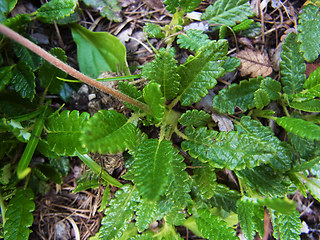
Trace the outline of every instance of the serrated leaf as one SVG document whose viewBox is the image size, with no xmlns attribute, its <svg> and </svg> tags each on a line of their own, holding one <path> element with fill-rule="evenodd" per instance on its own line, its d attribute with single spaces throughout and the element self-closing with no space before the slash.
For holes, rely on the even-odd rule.
<svg viewBox="0 0 320 240">
<path fill-rule="evenodd" d="M 290 214 L 282 214 L 278 212 L 274 212 L 274 217 L 273 236 L 278 239 L 282 239 L 299 240 L 301 239 L 300 236 L 302 226 L 301 221 L 299 218 L 300 216 L 299 212 L 297 210 Z"/>
<path fill-rule="evenodd" d="M 138 227 L 138 231 L 141 232 L 142 232 L 147 229 L 152 222 L 156 220 L 155 217 L 157 209 L 157 202 L 153 201 L 149 201 L 145 199 L 141 199 L 140 203 L 139 203 L 137 212 L 136 213 L 137 217 L 136 218 L 136 226 Z"/>
<path fill-rule="evenodd" d="M 91 188 L 93 189 L 97 189 L 100 186 L 99 179 L 98 175 L 91 177 L 87 176 L 78 180 L 77 179 L 77 184 L 76 188 L 71 192 L 74 193 L 75 193 L 87 190 Z"/>
<path fill-rule="evenodd" d="M 83 0 L 84 3 L 88 6 L 90 6 L 94 8 L 95 9 L 99 10 L 101 16 L 104 17 L 108 18 L 109 20 L 117 22 L 121 21 L 120 13 L 121 9 L 117 0 L 107 0 L 109 1 L 101 0 Z"/>
<path fill-rule="evenodd" d="M 241 22 L 254 15 L 247 0 L 217 0 L 214 4 L 208 7 L 205 12 L 201 15 L 201 19 L 203 20 L 207 20 L 209 23 L 214 24 L 231 26 L 235 26 L 237 22 Z"/>
<path fill-rule="evenodd" d="M 79 63 L 79 67 L 81 72 L 91 77 L 96 78 L 103 72 L 109 71 L 118 72 L 123 72 L 128 75 L 130 74 L 127 64 L 126 59 L 126 50 L 124 46 L 119 39 L 112 35 L 106 32 L 92 32 L 83 27 L 79 25 L 72 25 L 71 29 L 73 38 L 77 45 L 77 54 Z"/>
<path fill-rule="evenodd" d="M 310 89 L 316 87 L 318 85 L 320 85 L 320 68 L 319 66 L 316 70 L 311 73 L 310 74 L 306 81 L 305 80 L 304 87 L 306 89 Z"/>
<path fill-rule="evenodd" d="M 178 35 L 177 43 L 179 44 L 181 48 L 188 49 L 192 50 L 190 51 L 195 51 L 200 48 L 207 45 L 211 41 L 208 36 L 208 35 L 203 33 L 203 31 L 195 29 L 190 29 L 186 31 L 186 35 L 182 34 Z"/>
<path fill-rule="evenodd" d="M 287 131 L 297 135 L 303 138 L 305 138 L 311 140 L 315 140 L 320 141 L 320 126 L 311 122 L 303 120 L 304 119 L 299 119 L 287 117 L 283 117 L 281 118 L 277 118 L 276 122 Z"/>
<path fill-rule="evenodd" d="M 227 226 L 227 223 L 220 219 L 216 216 L 212 214 L 206 209 L 202 209 L 204 208 L 198 210 L 199 217 L 195 219 L 199 230 L 203 236 L 203 237 L 214 240 L 229 239 L 227 240 L 238 239 L 235 235 L 235 231 Z"/>
<path fill-rule="evenodd" d="M 201 1 L 202 0 L 164 0 L 164 4 L 166 5 L 167 10 L 171 12 L 171 13 L 175 13 L 177 8 L 180 7 L 182 8 L 182 11 L 188 12 L 192 12 L 193 10 L 197 8 Z"/>
<path fill-rule="evenodd" d="M 235 71 L 236 68 L 240 66 L 241 62 L 241 60 L 237 58 L 233 57 L 230 57 L 228 56 L 226 61 L 222 67 L 224 68 L 226 72 L 231 72 Z"/>
<path fill-rule="evenodd" d="M 301 91 L 304 83 L 306 79 L 305 73 L 306 67 L 302 53 L 300 53 L 300 49 L 299 44 L 297 41 L 297 35 L 294 33 L 290 33 L 286 38 L 282 46 L 283 52 L 282 50 L 281 57 L 280 67 L 281 77 L 281 81 L 283 85 L 283 89 L 284 93 L 289 94 L 294 94 Z"/>
<path fill-rule="evenodd" d="M 147 231 L 145 232 L 144 232 L 140 235 L 138 235 L 135 237 L 128 239 L 131 240 L 149 240 L 153 238 L 154 234 L 152 231 Z"/>
<path fill-rule="evenodd" d="M 280 97 L 281 87 L 281 83 L 269 77 L 267 77 L 262 79 L 260 88 L 266 91 L 266 92 L 271 100 L 278 100 Z"/>
<path fill-rule="evenodd" d="M 165 37 L 164 33 L 162 31 L 161 27 L 159 25 L 150 23 L 148 23 L 144 26 L 143 30 L 148 36 L 150 38 L 156 38 L 160 39 Z"/>
<path fill-rule="evenodd" d="M 183 106 L 188 106 L 193 103 L 198 102 L 201 98 L 208 94 L 208 90 L 214 87 L 217 83 L 216 79 L 224 74 L 224 70 L 222 67 L 225 61 L 228 48 L 228 43 L 224 40 L 220 40 L 218 41 L 213 41 L 209 42 L 207 46 L 201 48 L 196 52 L 195 56 L 190 56 L 185 63 L 179 66 L 178 71 L 181 78 L 181 97 L 180 101 Z"/>
<path fill-rule="evenodd" d="M 33 216 L 31 212 L 35 210 L 35 205 L 33 201 L 34 195 L 33 197 L 33 193 L 30 188 L 25 190 L 23 189 L 17 189 L 14 197 L 10 201 L 6 213 L 6 220 L 4 228 L 4 240 L 21 240 L 28 239 L 30 231 L 29 228 L 33 222 Z"/>
<path fill-rule="evenodd" d="M 320 28 L 318 27 L 320 24 L 320 20 L 319 7 L 312 5 L 308 5 L 303 8 L 303 12 L 299 15 L 298 26 L 298 41 L 301 42 L 300 50 L 303 52 L 303 57 L 307 62 L 311 62 L 315 61 L 318 57 L 320 53 L 320 40 L 318 36 L 320 35 Z"/>
<path fill-rule="evenodd" d="M 1 91 L 9 84 L 10 80 L 12 77 L 12 67 L 10 66 L 5 66 L 0 68 L 0 80 L 1 78 L 0 85 L 0 91 Z"/>
<path fill-rule="evenodd" d="M 230 114 L 234 114 L 234 107 L 238 107 L 245 111 L 248 109 L 253 108 L 254 104 L 254 92 L 258 90 L 260 86 L 261 79 L 257 78 L 253 78 L 248 81 L 243 79 L 238 86 L 238 84 L 232 84 L 226 89 L 222 89 L 213 99 L 213 107 L 220 112 L 224 113 L 228 112 Z"/>
<path fill-rule="evenodd" d="M 165 140 L 159 141 L 155 139 L 149 139 L 142 143 L 139 147 L 135 154 L 135 161 L 133 166 L 134 176 L 134 182 L 142 197 L 148 200 L 153 201 L 158 200 L 160 196 L 164 193 L 165 189 L 169 182 L 168 175 L 169 165 L 171 164 L 174 152 L 171 142 Z"/>
<path fill-rule="evenodd" d="M 8 120 L 4 118 L 3 117 L 0 121 L 0 127 L 5 129 L 9 132 L 13 133 L 19 141 L 23 142 L 27 142 L 29 139 L 31 134 L 24 129 L 19 122 L 12 120 Z"/>
<path fill-rule="evenodd" d="M 20 61 L 12 70 L 13 72 L 13 77 L 11 80 L 11 85 L 13 85 L 15 90 L 20 94 L 22 98 L 26 98 L 32 101 L 34 97 L 35 93 L 35 76 L 31 68 L 25 63 Z"/>
<path fill-rule="evenodd" d="M 50 118 L 47 124 L 48 133 L 47 134 L 47 141 L 51 149 L 59 155 L 66 156 L 76 156 L 77 151 L 81 153 L 86 153 L 87 149 L 82 146 L 80 139 L 82 135 L 82 131 L 85 126 L 86 122 L 89 118 L 89 114 L 85 112 L 80 115 L 78 111 L 64 111 L 60 113 L 62 114 L 57 114 Z"/>
<path fill-rule="evenodd" d="M 47 164 L 37 164 L 36 168 L 42 172 L 47 178 L 57 184 L 62 184 L 62 174 L 55 168 Z"/>
<path fill-rule="evenodd" d="M 45 88 L 48 88 L 48 91 L 52 94 L 59 94 L 63 87 L 64 83 L 63 81 L 57 79 L 57 77 L 63 78 L 67 78 L 67 73 L 55 67 L 51 64 L 47 62 L 44 62 L 40 68 L 38 74 L 40 85 Z M 59 59 L 64 62 L 66 62 L 67 58 L 64 51 L 62 49 L 58 48 L 54 48 L 50 50 L 50 53 L 55 56 Z"/>
<path fill-rule="evenodd" d="M 33 71 L 37 70 L 39 67 L 41 62 L 41 58 L 30 50 L 23 46 L 17 43 L 13 43 L 13 49 L 16 55 L 20 60 L 25 62 Z"/>
<path fill-rule="evenodd" d="M 262 205 L 270 208 L 279 212 L 280 213 L 284 214 L 288 214 L 292 213 L 296 211 L 297 205 L 295 201 L 294 200 L 290 200 L 287 198 L 266 198 L 262 199 L 259 199 L 258 202 Z"/>
<path fill-rule="evenodd" d="M 215 207 L 222 208 L 226 211 L 230 212 L 231 211 L 236 212 L 236 204 L 237 200 L 241 198 L 241 196 L 239 192 L 232 190 L 226 186 L 221 184 L 217 184 L 215 189 L 213 197 L 210 200 L 211 205 Z"/>
<path fill-rule="evenodd" d="M 144 67 L 142 73 L 143 77 L 160 84 L 162 93 L 165 98 L 170 100 L 174 98 L 178 94 L 179 90 L 180 82 L 180 77 L 177 73 L 177 68 L 178 68 L 176 64 L 177 62 L 169 52 L 164 51 L 160 51 L 160 52 L 156 54 L 155 59 Z"/>
<path fill-rule="evenodd" d="M 269 96 L 266 91 L 262 89 L 258 89 L 254 94 L 254 99 L 255 105 L 257 109 L 261 109 L 266 106 L 270 103 L 270 99 Z"/>
<path fill-rule="evenodd" d="M 194 169 L 194 173 L 193 177 L 194 183 L 199 189 L 199 192 L 204 198 L 209 199 L 213 197 L 215 193 L 215 191 L 217 184 L 216 179 L 216 175 L 214 171 L 214 168 L 209 165 L 206 165 L 202 163 L 199 164 L 195 163 L 199 168 Z"/>
<path fill-rule="evenodd" d="M 109 153 L 113 154 L 119 151 L 123 151 L 128 148 L 132 147 L 136 142 L 138 135 L 138 129 L 131 123 L 127 122 L 127 118 L 123 115 L 113 110 L 105 111 L 107 110 L 101 110 L 92 116 L 85 126 L 82 131 L 81 141 L 85 147 L 89 149 L 92 153 L 97 151 L 102 154 Z"/>
<path fill-rule="evenodd" d="M 200 110 L 193 109 L 195 110 L 188 110 L 183 114 L 179 120 L 180 123 L 185 126 L 192 126 L 196 127 L 205 126 L 211 121 L 211 116 L 207 113 L 204 111 Z"/>
<path fill-rule="evenodd" d="M 143 89 L 143 96 L 145 103 L 149 105 L 150 110 L 150 114 L 155 123 L 159 123 L 161 120 L 164 114 L 164 108 L 165 100 L 162 94 L 160 87 L 158 84 L 159 83 L 151 82 Z"/>
<path fill-rule="evenodd" d="M 246 184 L 253 190 L 255 190 L 262 195 L 268 197 L 281 197 L 287 193 L 289 184 L 284 181 L 283 177 L 276 172 L 270 167 L 266 165 L 262 165 L 264 166 L 260 166 L 250 169 L 246 169 L 236 172 L 236 175 Z"/>
<path fill-rule="evenodd" d="M 108 240 L 118 239 L 121 235 L 128 227 L 128 223 L 134 215 L 134 211 L 137 209 L 137 205 L 139 201 L 139 195 L 135 187 L 127 184 L 123 186 L 123 188 L 117 191 L 115 195 L 115 198 L 111 199 L 109 205 L 104 212 L 104 216 L 101 222 L 101 226 L 98 233 L 99 239 L 103 239 Z"/>
<path fill-rule="evenodd" d="M 292 133 L 288 133 L 288 138 L 290 143 L 298 153 L 300 158 L 304 159 L 308 161 L 312 159 L 317 156 L 318 153 L 320 156 L 320 142 L 318 141 L 311 141 L 305 138 L 303 138 L 297 135 Z"/>
<path fill-rule="evenodd" d="M 243 198 L 237 201 L 237 212 L 240 224 L 241 230 L 241 231 L 247 239 L 254 239 L 255 234 L 256 234 L 254 221 L 253 220 L 255 214 L 254 211 L 254 202 L 250 199 L 246 197 L 243 197 Z"/>
<path fill-rule="evenodd" d="M 57 20 L 65 17 L 68 16 L 74 12 L 77 5 L 77 1 L 75 0 L 51 0 L 51 1 L 42 5 L 36 12 L 36 16 L 39 20 L 44 22 L 47 23 L 53 23 L 54 20 Z"/>
<path fill-rule="evenodd" d="M 140 101 L 143 101 L 143 95 L 141 91 L 135 86 L 134 85 L 127 82 L 122 81 L 118 83 L 118 89 L 123 93 L 131 97 Z M 134 111 L 139 111 L 140 109 L 136 107 L 131 104 L 129 104 L 125 102 L 125 105 Z"/>
<path fill-rule="evenodd" d="M 320 112 L 320 100 L 318 99 L 307 99 L 309 100 L 299 101 L 294 101 L 289 102 L 289 106 L 292 108 L 303 111 L 308 112 Z"/>
</svg>

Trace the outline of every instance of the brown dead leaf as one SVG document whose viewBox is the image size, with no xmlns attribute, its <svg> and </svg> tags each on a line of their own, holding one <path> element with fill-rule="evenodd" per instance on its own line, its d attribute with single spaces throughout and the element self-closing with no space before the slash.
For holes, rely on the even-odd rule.
<svg viewBox="0 0 320 240">
<path fill-rule="evenodd" d="M 271 66 L 271 62 L 266 54 L 258 50 L 246 48 L 238 53 L 237 56 L 241 61 L 241 64 L 239 68 L 238 68 L 240 72 L 241 76 L 245 76 L 249 75 L 252 77 L 262 76 L 265 77 L 271 74 L 273 70 Z"/>
<path fill-rule="evenodd" d="M 224 131 L 228 132 L 233 130 L 234 128 L 233 121 L 227 116 L 223 114 L 219 113 L 215 111 L 211 115 L 214 122 L 218 123 L 218 126 L 220 131 Z"/>
</svg>

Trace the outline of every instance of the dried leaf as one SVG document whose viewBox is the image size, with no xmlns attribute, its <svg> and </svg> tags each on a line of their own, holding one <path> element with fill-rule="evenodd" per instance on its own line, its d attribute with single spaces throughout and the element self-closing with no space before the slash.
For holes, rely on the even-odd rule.
<svg viewBox="0 0 320 240">
<path fill-rule="evenodd" d="M 212 113 L 212 118 L 214 121 L 214 122 L 218 123 L 218 126 L 220 131 L 224 131 L 228 132 L 233 130 L 234 128 L 233 122 L 232 121 L 227 115 L 216 112 Z"/>
<path fill-rule="evenodd" d="M 266 54 L 260 51 L 247 48 L 238 53 L 237 56 L 241 61 L 242 62 L 239 68 L 238 68 L 242 77 L 243 76 L 249 75 L 254 78 L 260 76 L 266 77 L 272 73 L 272 69 L 270 60 Z"/>
</svg>

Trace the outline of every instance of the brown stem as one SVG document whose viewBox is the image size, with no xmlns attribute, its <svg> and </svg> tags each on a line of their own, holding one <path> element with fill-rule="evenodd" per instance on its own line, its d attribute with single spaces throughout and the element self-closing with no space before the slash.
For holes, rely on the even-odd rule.
<svg viewBox="0 0 320 240">
<path fill-rule="evenodd" d="M 77 79 L 104 92 L 109 94 L 121 100 L 131 104 L 145 111 L 149 112 L 149 107 L 145 104 L 122 93 L 114 89 L 108 87 L 92 78 L 85 75 L 66 64 L 50 54 L 43 49 L 14 31 L 4 25 L 0 24 L 0 32 L 6 36 L 14 40 L 46 60 L 50 63 Z"/>
</svg>

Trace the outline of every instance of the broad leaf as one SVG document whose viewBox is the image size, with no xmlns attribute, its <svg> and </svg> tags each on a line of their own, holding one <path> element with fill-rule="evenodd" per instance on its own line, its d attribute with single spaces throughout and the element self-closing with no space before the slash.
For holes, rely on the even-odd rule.
<svg viewBox="0 0 320 240">
<path fill-rule="evenodd" d="M 16 4 L 17 4 L 17 0 L 0 0 L 0 12 L 6 14 L 12 11 Z"/>
<path fill-rule="evenodd" d="M 287 131 L 297 135 L 303 138 L 305 138 L 311 140 L 315 140 L 320 141 L 320 126 L 314 123 L 301 119 L 286 117 L 281 117 L 283 118 L 279 118 L 276 120 L 277 124 L 284 128 Z"/>
<path fill-rule="evenodd" d="M 214 87 L 217 83 L 216 79 L 224 74 L 224 70 L 222 67 L 225 61 L 228 48 L 228 43 L 224 40 L 219 40 L 218 42 L 214 41 L 209 42 L 207 46 L 201 48 L 196 52 L 195 56 L 190 56 L 184 64 L 179 66 L 178 72 L 181 77 L 181 97 L 180 101 L 183 106 L 188 106 L 193 103 L 198 102 L 201 98 L 208 94 L 208 90 Z"/>
<path fill-rule="evenodd" d="M 155 139 L 149 139 L 141 144 L 135 154 L 135 161 L 133 166 L 134 178 L 133 182 L 134 182 L 142 197 L 148 200 L 153 201 L 158 200 L 160 196 L 164 193 L 165 189 L 169 182 L 168 173 L 169 167 L 171 163 L 174 154 L 174 150 L 171 142 L 165 140 L 159 141 Z"/>
<path fill-rule="evenodd" d="M 195 127 L 206 126 L 212 119 L 210 115 L 204 111 L 200 110 L 200 111 L 195 109 L 191 111 L 191 110 L 186 111 L 181 117 L 179 121 L 182 125 L 187 126 L 193 126 Z"/>
<path fill-rule="evenodd" d="M 83 0 L 83 2 L 87 5 L 92 7 L 95 9 L 99 10 L 101 16 L 108 18 L 109 20 L 118 22 L 121 21 L 120 13 L 121 9 L 117 0 L 107 0 L 109 1 L 101 0 Z"/>
<path fill-rule="evenodd" d="M 86 153 L 87 149 L 83 147 L 82 143 L 80 139 L 82 135 L 82 131 L 86 123 L 89 118 L 89 113 L 83 113 L 80 115 L 78 111 L 64 111 L 60 114 L 57 114 L 50 118 L 47 123 L 47 127 L 48 131 L 47 136 L 47 141 L 52 151 L 56 152 L 58 155 L 69 156 L 76 156 L 77 151 L 81 153 Z"/>
<path fill-rule="evenodd" d="M 67 73 L 55 67 L 51 64 L 45 61 L 42 65 L 39 70 L 38 75 L 40 81 L 40 85 L 45 88 L 48 88 L 48 91 L 52 94 L 59 94 L 62 88 L 63 88 L 64 82 L 60 80 L 57 79 L 57 77 L 63 78 L 67 78 Z M 58 48 L 54 48 L 50 50 L 50 53 L 58 58 L 64 62 L 66 62 L 67 58 L 64 51 L 62 49 Z"/>
<path fill-rule="evenodd" d="M 320 38 L 319 40 L 320 30 L 319 26 L 320 24 L 320 16 L 318 7 L 310 4 L 304 7 L 302 12 L 299 16 L 298 27 L 299 34 L 298 35 L 298 41 L 301 42 L 300 50 L 303 52 L 304 59 L 308 62 L 314 62 L 318 57 L 320 53 Z"/>
<path fill-rule="evenodd" d="M 209 23 L 214 24 L 232 26 L 236 25 L 237 22 L 241 22 L 254 15 L 247 0 L 217 0 L 214 4 L 208 7 L 205 12 L 201 15 L 201 19 L 203 20 L 207 20 Z"/>
<path fill-rule="evenodd" d="M 77 5 L 77 0 L 51 0 L 51 1 L 42 5 L 36 12 L 36 17 L 40 20 L 46 23 L 51 23 L 55 20 L 61 19 L 67 16 L 69 16 L 74 12 Z"/>
<path fill-rule="evenodd" d="M 20 94 L 22 98 L 28 98 L 29 100 L 33 100 L 35 93 L 35 76 L 31 68 L 25 63 L 21 61 L 13 68 L 13 77 L 11 80 L 11 85 L 13 85 L 15 90 Z"/>
<path fill-rule="evenodd" d="M 180 46 L 182 48 L 186 49 L 190 49 L 191 51 L 195 51 L 200 48 L 207 45 L 211 41 L 208 36 L 208 35 L 203 33 L 203 31 L 195 29 L 190 29 L 186 31 L 186 35 L 182 34 L 178 35 L 178 39 L 177 42 Z"/>
<path fill-rule="evenodd" d="M 164 114 L 164 108 L 165 100 L 162 95 L 162 93 L 160 87 L 157 83 L 153 82 L 150 82 L 143 90 L 143 95 L 145 103 L 147 103 L 150 108 L 150 114 L 152 118 L 155 123 L 159 123 L 161 120 Z"/>
<path fill-rule="evenodd" d="M 112 35 L 106 32 L 92 32 L 83 27 L 79 25 L 72 25 L 71 29 L 72 31 L 72 35 L 77 45 L 77 54 L 79 63 L 79 67 L 82 72 L 87 75 L 91 77 L 96 78 L 103 72 L 108 71 L 118 72 L 119 71 L 129 75 L 129 72 L 126 60 L 126 50 L 124 46 L 119 39 Z"/>
<path fill-rule="evenodd" d="M 244 235 L 247 239 L 254 239 L 255 234 L 256 234 L 254 221 L 253 220 L 255 214 L 254 211 L 254 202 L 250 199 L 246 197 L 243 197 L 243 198 L 237 201 L 237 212 L 240 224 L 241 230 Z"/>
<path fill-rule="evenodd" d="M 33 200 L 34 196 L 33 197 L 33 193 L 30 188 L 25 190 L 18 188 L 16 192 L 15 196 L 11 199 L 7 208 L 6 215 L 5 214 L 6 220 L 4 227 L 4 240 L 19 240 L 28 239 L 30 231 L 29 228 L 33 222 L 33 218 L 32 211 L 34 211 L 35 207 Z"/>
<path fill-rule="evenodd" d="M 235 235 L 235 231 L 227 226 L 227 223 L 220 219 L 216 216 L 210 213 L 210 211 L 202 208 L 198 210 L 199 217 L 196 220 L 197 226 L 203 237 L 213 240 L 217 240 L 226 239 L 230 240 L 237 239 Z"/>
<path fill-rule="evenodd" d="M 287 214 L 283 214 L 278 212 L 274 212 L 274 216 L 273 221 L 274 222 L 273 227 L 273 235 L 276 239 L 280 239 L 301 240 L 300 235 L 302 226 L 301 222 L 300 218 L 299 220 L 300 215 L 298 211 L 294 211 L 293 213 Z"/>
<path fill-rule="evenodd" d="M 139 201 L 139 195 L 135 187 L 130 185 L 124 185 L 122 189 L 118 190 L 115 195 L 115 198 L 111 199 L 109 205 L 104 212 L 104 216 L 101 222 L 101 226 L 98 233 L 99 239 L 111 240 L 118 239 L 121 235 L 128 227 L 128 222 L 132 219 L 134 215 L 134 211 L 137 209 L 137 205 Z"/>
<path fill-rule="evenodd" d="M 82 132 L 81 141 L 85 147 L 89 149 L 92 153 L 97 151 L 102 154 L 109 153 L 113 154 L 119 151 L 123 151 L 135 145 L 139 132 L 137 128 L 131 123 L 127 122 L 127 118 L 123 115 L 113 110 L 105 111 L 107 110 L 100 110 L 98 113 L 94 114 L 82 129 L 78 129 Z"/>
<path fill-rule="evenodd" d="M 259 78 L 253 78 L 248 81 L 243 79 L 238 86 L 238 84 L 232 84 L 226 89 L 222 89 L 213 99 L 213 107 L 217 110 L 222 113 L 226 113 L 233 114 L 235 109 L 233 108 L 238 107 L 245 111 L 255 106 L 254 95 L 255 91 L 259 90 L 261 79 Z"/>
<path fill-rule="evenodd" d="M 297 41 L 297 35 L 294 33 L 290 33 L 286 38 L 282 46 L 283 52 L 282 50 L 281 57 L 280 67 L 281 77 L 281 81 L 283 85 L 283 89 L 284 93 L 289 94 L 294 94 L 301 91 L 304 83 L 306 79 L 305 73 L 306 67 L 302 53 L 300 53 L 299 44 Z"/>
<path fill-rule="evenodd" d="M 177 68 L 178 68 L 176 64 L 177 62 L 172 56 L 169 52 L 161 51 L 155 56 L 155 60 L 145 65 L 141 74 L 146 78 L 159 84 L 160 84 L 162 93 L 165 98 L 170 100 L 174 98 L 178 94 L 179 90 L 180 82 L 180 77 L 177 73 Z"/>
</svg>

